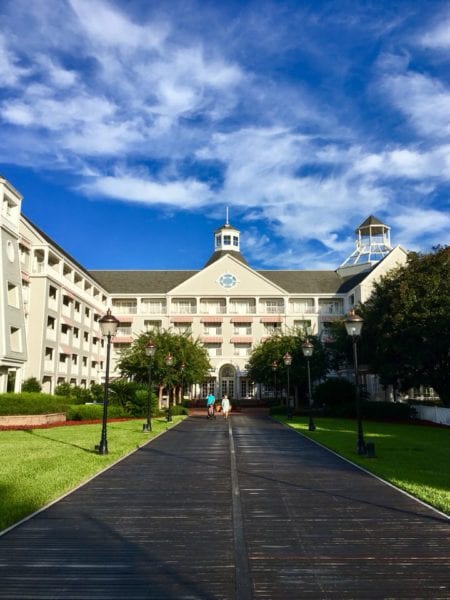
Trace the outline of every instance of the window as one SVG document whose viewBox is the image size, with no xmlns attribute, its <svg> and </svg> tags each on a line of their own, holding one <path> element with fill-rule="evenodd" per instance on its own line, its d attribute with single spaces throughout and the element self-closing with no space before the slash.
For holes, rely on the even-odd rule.
<svg viewBox="0 0 450 600">
<path fill-rule="evenodd" d="M 234 334 L 237 335 L 244 336 L 253 334 L 252 333 L 252 327 L 251 323 L 239 323 L 234 325 Z"/>
<path fill-rule="evenodd" d="M 233 245 L 237 247 L 239 246 L 239 240 L 238 236 L 233 236 Z"/>
<path fill-rule="evenodd" d="M 158 298 L 154 299 L 142 299 L 141 304 L 141 313 L 156 314 L 165 314 L 167 305 L 166 304 L 166 300 L 162 298 Z"/>
<path fill-rule="evenodd" d="M 217 323 L 204 323 L 204 335 L 222 335 L 222 325 Z"/>
<path fill-rule="evenodd" d="M 87 367 L 88 361 L 87 357 L 85 356 L 83 356 L 82 359 L 82 363 L 83 367 Z"/>
<path fill-rule="evenodd" d="M 162 327 L 162 321 L 158 320 L 144 320 L 144 327 L 146 332 L 156 331 Z"/>
<path fill-rule="evenodd" d="M 196 299 L 182 298 L 178 299 L 172 301 L 172 307 L 175 314 L 196 314 Z"/>
<path fill-rule="evenodd" d="M 323 315 L 340 315 L 344 314 L 344 308 L 343 299 L 319 299 L 319 313 Z"/>
<path fill-rule="evenodd" d="M 71 305 L 69 304 L 74 300 L 71 297 L 66 294 L 64 294 L 63 297 L 63 305 L 67 307 Z"/>
<path fill-rule="evenodd" d="M 80 310 L 81 306 L 79 301 L 75 301 L 74 306 L 75 312 L 80 313 Z"/>
<path fill-rule="evenodd" d="M 223 237 L 223 241 L 224 245 L 228 245 L 227 246 L 231 245 L 231 235 L 224 235 Z"/>
<path fill-rule="evenodd" d="M 51 316 L 48 316 L 47 319 L 47 328 L 51 330 L 54 330 L 55 328 L 55 318 Z"/>
<path fill-rule="evenodd" d="M 251 352 L 251 343 L 238 343 L 234 344 L 234 356 L 238 356 L 242 357 L 249 356 Z"/>
<path fill-rule="evenodd" d="M 12 327 L 10 329 L 10 345 L 11 351 L 16 352 L 22 352 L 22 337 L 20 328 Z"/>
<path fill-rule="evenodd" d="M 18 286 L 8 282 L 7 286 L 8 304 L 10 306 L 17 308 L 19 307 L 19 291 Z"/>
<path fill-rule="evenodd" d="M 53 352 L 54 352 L 53 348 L 49 347 L 46 347 L 45 350 L 45 360 L 53 360 Z"/>
<path fill-rule="evenodd" d="M 222 354 L 222 347 L 221 343 L 205 343 L 204 346 L 207 352 L 210 357 L 219 356 L 223 355 Z"/>
<path fill-rule="evenodd" d="M 173 328 L 175 332 L 175 333 L 183 335 L 188 335 L 192 333 L 192 325 L 191 323 L 181 322 L 174 322 L 173 324 Z"/>
<path fill-rule="evenodd" d="M 56 300 L 57 296 L 57 289 L 53 286 L 50 285 L 49 288 L 49 298 L 53 300 Z"/>
<path fill-rule="evenodd" d="M 66 336 L 71 328 L 70 326 L 66 324 L 62 324 L 61 327 L 61 333 Z"/>
<path fill-rule="evenodd" d="M 293 298 L 289 301 L 290 307 L 290 311 L 293 313 L 315 313 L 314 306 L 314 298 Z"/>
<path fill-rule="evenodd" d="M 128 324 L 124 323 L 125 324 L 121 324 L 117 329 L 117 335 L 120 336 L 127 336 L 131 335 L 132 332 L 131 323 Z"/>
<path fill-rule="evenodd" d="M 235 298 L 237 299 L 230 299 L 229 310 L 230 314 L 256 314 L 256 300 L 253 298 L 245 299 L 241 299 Z"/>
<path fill-rule="evenodd" d="M 67 359 L 67 355 L 64 353 L 60 353 L 59 356 L 59 362 L 62 363 L 66 363 Z"/>
<path fill-rule="evenodd" d="M 90 312 L 91 312 L 89 307 L 85 307 L 85 311 L 84 311 L 86 319 L 87 318 L 91 317 L 90 316 Z"/>
<path fill-rule="evenodd" d="M 216 235 L 215 238 L 215 243 L 216 247 L 220 247 L 221 245 L 221 235 Z"/>
<path fill-rule="evenodd" d="M 137 314 L 137 299 L 118 299 L 112 299 L 112 305 L 113 309 L 112 312 L 118 314 Z"/>
<path fill-rule="evenodd" d="M 311 320 L 294 320 L 294 329 L 301 331 L 302 333 L 309 334 L 309 335 L 312 333 Z"/>
<path fill-rule="evenodd" d="M 284 299 L 267 299 L 262 301 L 262 306 L 264 311 L 268 314 L 278 314 L 284 312 Z"/>
<path fill-rule="evenodd" d="M 78 355 L 74 354 L 72 354 L 72 363 L 75 367 L 77 365 L 78 361 Z"/>
<path fill-rule="evenodd" d="M 269 335 L 275 335 L 281 333 L 282 328 L 282 324 L 278 322 L 266 322 L 268 323 L 264 323 L 264 332 Z"/>
<path fill-rule="evenodd" d="M 75 327 L 74 328 L 73 333 L 73 337 L 76 339 L 80 338 L 79 337 L 79 328 Z"/>
<path fill-rule="evenodd" d="M 226 314 L 226 298 L 218 298 L 206 299 L 202 298 L 200 301 L 200 313 L 215 315 L 213 314 Z"/>
<path fill-rule="evenodd" d="M 89 340 L 89 333 L 87 332 L 83 332 L 83 338 L 85 342 L 88 342 Z"/>
</svg>

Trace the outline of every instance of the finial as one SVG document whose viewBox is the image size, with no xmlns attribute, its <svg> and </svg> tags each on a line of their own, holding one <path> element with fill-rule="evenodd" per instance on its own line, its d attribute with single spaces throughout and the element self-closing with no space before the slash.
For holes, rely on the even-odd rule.
<svg viewBox="0 0 450 600">
<path fill-rule="evenodd" d="M 230 208 L 226 207 L 226 224 L 228 227 L 229 223 L 229 209 Z"/>
</svg>

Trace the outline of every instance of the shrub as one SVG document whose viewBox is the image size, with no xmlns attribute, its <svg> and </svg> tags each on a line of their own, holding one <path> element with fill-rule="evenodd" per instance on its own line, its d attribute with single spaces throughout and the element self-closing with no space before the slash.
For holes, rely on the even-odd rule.
<svg viewBox="0 0 450 600">
<path fill-rule="evenodd" d="M 41 392 L 42 388 L 42 387 L 39 381 L 35 377 L 31 377 L 23 381 L 22 386 L 22 392 Z"/>
<path fill-rule="evenodd" d="M 407 404 L 403 403 L 383 402 L 374 401 L 370 402 L 362 402 L 362 417 L 377 420 L 407 420 L 415 416 L 416 412 L 414 409 Z"/>
<path fill-rule="evenodd" d="M 355 385 L 347 379 L 339 378 L 330 378 L 316 386 L 313 393 L 314 401 L 319 405 L 329 408 L 342 406 L 354 402 L 355 398 Z"/>
<path fill-rule="evenodd" d="M 19 394 L 12 393 L 0 394 L 0 414 L 5 415 L 38 414 L 61 412 L 65 412 L 70 404 L 70 401 L 64 397 L 34 392 L 23 392 Z"/>
<path fill-rule="evenodd" d="M 56 386 L 54 393 L 57 397 L 58 396 L 70 397 L 72 389 L 71 385 L 67 382 L 64 382 Z"/>
<path fill-rule="evenodd" d="M 103 406 L 100 404 L 78 405 L 69 405 L 66 415 L 67 420 L 72 421 L 95 420 L 101 420 L 103 416 Z M 128 416 L 122 408 L 118 406 L 108 406 L 108 418 L 115 418 Z"/>
</svg>

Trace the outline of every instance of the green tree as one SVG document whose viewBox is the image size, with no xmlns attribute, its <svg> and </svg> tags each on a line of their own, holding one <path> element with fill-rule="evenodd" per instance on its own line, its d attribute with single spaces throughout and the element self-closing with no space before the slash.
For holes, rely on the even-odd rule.
<svg viewBox="0 0 450 600">
<path fill-rule="evenodd" d="M 312 380 L 324 377 L 328 369 L 328 359 L 326 350 L 320 341 L 316 336 L 308 336 L 299 331 L 292 334 L 272 336 L 260 344 L 253 350 L 248 363 L 248 373 L 250 378 L 269 387 L 273 386 L 275 374 L 272 365 L 276 365 L 276 375 L 279 386 L 285 387 L 287 379 L 287 368 L 284 363 L 283 357 L 287 351 L 292 357 L 292 363 L 290 367 L 290 379 L 291 393 L 294 392 L 295 396 L 305 397 L 307 390 L 307 364 L 301 346 L 307 336 L 314 347 L 314 351 L 310 360 L 311 376 Z"/>
<path fill-rule="evenodd" d="M 409 255 L 407 264 L 392 271 L 376 284 L 372 295 L 362 308 L 364 323 L 362 335 L 369 364 L 372 370 L 377 373 L 384 384 L 391 384 L 403 390 L 421 385 L 432 386 L 445 404 L 450 406 L 450 247 L 438 247 L 432 253 L 421 255 L 413 252 Z"/>
<path fill-rule="evenodd" d="M 117 365 L 122 375 L 140 383 L 147 383 L 148 377 L 149 358 L 145 355 L 145 347 L 150 340 L 156 347 L 155 354 L 152 360 L 152 368 L 151 372 L 153 385 L 160 387 L 160 396 L 163 387 L 168 386 L 175 390 L 176 397 L 181 398 L 181 386 L 186 387 L 204 380 L 207 376 L 211 365 L 206 351 L 198 340 L 192 340 L 189 335 L 176 334 L 168 330 L 160 330 L 153 332 L 143 333 L 136 339 L 130 347 L 122 353 Z M 170 367 L 166 362 L 166 358 L 170 353 L 173 358 L 173 363 Z"/>
</svg>

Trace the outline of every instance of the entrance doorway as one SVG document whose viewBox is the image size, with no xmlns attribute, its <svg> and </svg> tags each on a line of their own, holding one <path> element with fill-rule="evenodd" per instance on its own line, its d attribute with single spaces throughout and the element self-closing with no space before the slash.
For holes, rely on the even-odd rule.
<svg viewBox="0 0 450 600">
<path fill-rule="evenodd" d="M 222 368 L 220 374 L 220 392 L 221 398 L 226 394 L 230 399 L 234 399 L 236 390 L 235 386 L 236 374 L 234 367 L 227 365 Z"/>
</svg>

